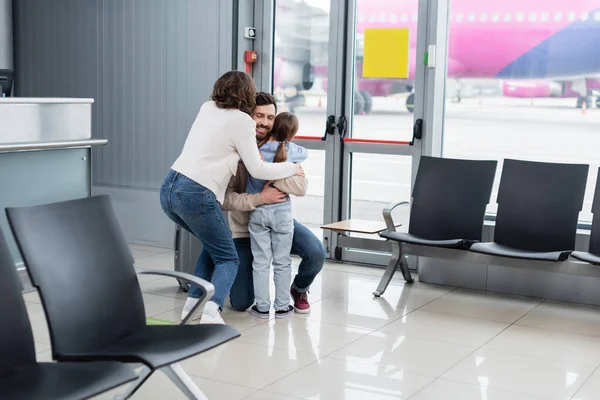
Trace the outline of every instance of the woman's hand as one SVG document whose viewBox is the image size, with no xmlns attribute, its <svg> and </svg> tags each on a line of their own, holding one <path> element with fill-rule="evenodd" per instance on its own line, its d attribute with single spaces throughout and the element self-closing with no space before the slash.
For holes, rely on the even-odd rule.
<svg viewBox="0 0 600 400">
<path fill-rule="evenodd" d="M 305 173 L 301 165 L 302 164 L 298 164 L 300 163 L 296 164 L 297 168 L 297 172 L 296 175 L 304 178 L 305 177 Z"/>
</svg>

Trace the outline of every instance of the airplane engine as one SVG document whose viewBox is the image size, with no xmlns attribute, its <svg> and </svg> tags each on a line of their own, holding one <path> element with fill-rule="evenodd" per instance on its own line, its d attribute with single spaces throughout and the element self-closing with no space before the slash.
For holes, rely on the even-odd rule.
<svg viewBox="0 0 600 400">
<path fill-rule="evenodd" d="M 548 81 L 504 81 L 502 87 L 503 95 L 507 97 L 526 98 L 538 98 L 559 97 L 563 97 L 563 87 L 560 83 Z"/>
<path fill-rule="evenodd" d="M 313 87 L 315 79 L 315 73 L 314 68 L 310 63 L 304 62 L 299 62 L 285 61 L 282 66 L 279 84 L 284 88 L 289 88 L 294 87 L 301 91 L 309 90 Z"/>
</svg>

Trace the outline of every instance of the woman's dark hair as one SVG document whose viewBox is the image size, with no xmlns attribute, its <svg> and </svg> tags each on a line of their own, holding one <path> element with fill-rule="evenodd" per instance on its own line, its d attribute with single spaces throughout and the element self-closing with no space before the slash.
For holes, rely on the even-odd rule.
<svg viewBox="0 0 600 400">
<path fill-rule="evenodd" d="M 299 128 L 299 123 L 297 118 L 294 114 L 287 112 L 282 112 L 276 116 L 273 126 L 270 132 L 259 142 L 258 147 L 262 147 L 267 142 L 274 139 L 280 142 L 279 146 L 275 155 L 273 162 L 285 162 L 287 159 L 286 142 L 292 140 L 297 133 Z"/>
<path fill-rule="evenodd" d="M 257 89 L 251 77 L 246 73 L 239 71 L 229 71 L 223 75 L 215 82 L 211 98 L 216 104 L 217 107 L 223 109 L 237 109 L 248 114 L 254 109 L 256 102 Z"/>
</svg>

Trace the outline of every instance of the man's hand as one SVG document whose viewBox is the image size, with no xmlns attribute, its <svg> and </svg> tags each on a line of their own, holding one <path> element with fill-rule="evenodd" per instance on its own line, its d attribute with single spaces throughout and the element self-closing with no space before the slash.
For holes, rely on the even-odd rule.
<svg viewBox="0 0 600 400">
<path fill-rule="evenodd" d="M 280 203 L 286 201 L 286 194 L 278 189 L 270 186 L 272 182 L 267 182 L 263 188 L 262 192 L 260 194 L 261 199 L 263 204 L 269 204 Z"/>
<path fill-rule="evenodd" d="M 297 164 L 297 171 L 296 175 L 304 178 L 305 177 L 305 173 L 301 165 L 302 164 Z"/>
</svg>

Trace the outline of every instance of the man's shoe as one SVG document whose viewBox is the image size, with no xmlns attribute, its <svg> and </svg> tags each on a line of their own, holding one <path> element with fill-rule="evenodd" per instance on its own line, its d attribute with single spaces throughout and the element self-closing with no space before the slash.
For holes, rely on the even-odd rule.
<svg viewBox="0 0 600 400">
<path fill-rule="evenodd" d="M 308 300 L 308 292 L 298 292 L 296 289 L 292 288 L 290 292 L 292 297 L 294 301 L 294 308 L 295 312 L 302 314 L 306 314 L 310 312 L 310 304 Z"/>
</svg>

